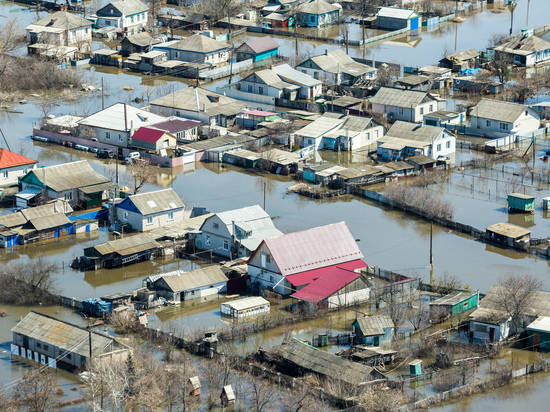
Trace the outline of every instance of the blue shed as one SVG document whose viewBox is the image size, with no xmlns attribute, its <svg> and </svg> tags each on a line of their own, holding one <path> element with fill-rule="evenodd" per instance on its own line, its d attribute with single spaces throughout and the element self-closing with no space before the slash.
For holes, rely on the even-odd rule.
<svg viewBox="0 0 550 412">
<path fill-rule="evenodd" d="M 236 51 L 237 61 L 241 61 L 251 59 L 255 62 L 257 62 L 275 57 L 277 57 L 279 53 L 279 44 L 270 37 L 262 37 L 255 39 L 246 41 L 237 48 Z"/>
<path fill-rule="evenodd" d="M 381 343 L 391 341 L 393 338 L 394 323 L 387 315 L 375 315 L 373 316 L 367 316 L 357 319 L 353 322 L 353 326 L 355 339 L 354 338 L 356 344 L 361 344 L 371 346 L 379 346 Z"/>
</svg>

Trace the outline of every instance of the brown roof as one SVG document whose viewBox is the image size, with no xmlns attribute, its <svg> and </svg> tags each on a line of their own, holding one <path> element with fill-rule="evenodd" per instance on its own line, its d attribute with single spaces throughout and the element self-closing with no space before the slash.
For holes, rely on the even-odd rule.
<svg viewBox="0 0 550 412">
<path fill-rule="evenodd" d="M 243 43 L 237 50 L 241 48 L 241 47 L 245 45 L 249 47 L 252 51 L 256 53 L 260 53 L 271 50 L 279 48 L 279 44 L 271 37 L 261 37 L 252 40 L 248 40 Z"/>
</svg>

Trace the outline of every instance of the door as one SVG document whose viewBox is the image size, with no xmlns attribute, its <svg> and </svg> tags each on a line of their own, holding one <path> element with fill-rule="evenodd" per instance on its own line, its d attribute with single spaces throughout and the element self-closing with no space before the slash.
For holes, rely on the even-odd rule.
<svg viewBox="0 0 550 412">
<path fill-rule="evenodd" d="M 379 338 L 380 340 L 379 336 L 375 336 L 374 339 L 374 346 L 379 346 Z"/>
<path fill-rule="evenodd" d="M 87 233 L 90 232 L 90 226 L 88 223 L 85 228 L 85 230 Z"/>
<path fill-rule="evenodd" d="M 541 339 L 540 338 L 540 334 L 536 333 L 534 334 L 533 335 L 533 348 L 539 348 Z"/>
<path fill-rule="evenodd" d="M 410 29 L 412 30 L 416 30 L 418 29 L 418 25 L 419 21 L 418 17 L 416 18 L 411 19 L 410 25 Z"/>
<path fill-rule="evenodd" d="M 494 342 L 495 328 L 489 328 L 489 334 L 490 342 Z"/>
</svg>

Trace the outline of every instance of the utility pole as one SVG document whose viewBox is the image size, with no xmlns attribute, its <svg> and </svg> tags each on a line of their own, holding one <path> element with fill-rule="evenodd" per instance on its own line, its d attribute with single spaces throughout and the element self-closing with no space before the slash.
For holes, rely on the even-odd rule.
<svg viewBox="0 0 550 412">
<path fill-rule="evenodd" d="M 429 259 L 430 263 L 430 267 L 434 268 L 433 267 L 433 223 L 431 220 L 430 225 L 430 255 Z"/>
<path fill-rule="evenodd" d="M 92 359 L 92 340 L 91 325 L 89 325 L 88 327 L 89 337 L 88 335 L 89 345 L 89 360 L 91 363 Z"/>
<path fill-rule="evenodd" d="M 103 111 L 105 107 L 104 104 L 104 79 L 102 76 L 101 81 L 101 97 L 102 105 L 102 109 Z"/>
<path fill-rule="evenodd" d="M 514 1 L 516 0 L 512 0 L 512 1 L 508 6 L 509 10 L 510 8 L 511 16 L 510 30 L 509 34 L 512 35 L 513 31 L 513 23 L 514 11 L 517 5 L 518 4 Z"/>
<path fill-rule="evenodd" d="M 263 186 L 263 206 L 264 212 L 266 209 L 266 183 L 264 179 Z"/>
</svg>

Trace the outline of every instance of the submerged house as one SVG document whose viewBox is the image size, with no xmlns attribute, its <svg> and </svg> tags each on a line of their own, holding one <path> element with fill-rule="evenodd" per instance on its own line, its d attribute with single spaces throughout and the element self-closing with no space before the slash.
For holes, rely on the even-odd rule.
<svg viewBox="0 0 550 412">
<path fill-rule="evenodd" d="M 26 27 L 26 38 L 29 46 L 39 43 L 49 45 L 53 47 L 64 46 L 70 46 L 75 47 L 82 52 L 87 52 L 91 51 L 92 37 L 92 23 L 88 20 L 65 11 L 60 11 L 49 14 Z M 32 48 L 29 48 L 29 53 L 32 53 Z"/>
<path fill-rule="evenodd" d="M 524 36 L 520 38 L 515 38 L 498 46 L 494 47 L 495 54 L 507 56 L 512 60 L 515 65 L 522 67 L 530 67 L 550 61 L 550 42 L 534 35 L 529 36 Z"/>
<path fill-rule="evenodd" d="M 177 60 L 187 62 L 215 65 L 227 62 L 230 56 L 231 45 L 227 43 L 218 41 L 202 34 L 195 34 L 182 40 L 163 46 L 163 50 L 168 50 L 168 55 L 170 60 Z"/>
<path fill-rule="evenodd" d="M 477 307 L 479 302 L 479 292 L 455 292 L 442 297 L 429 303 L 430 312 L 438 316 L 445 315 L 454 316 Z"/>
<path fill-rule="evenodd" d="M 464 69 L 475 68 L 477 65 L 477 61 L 479 57 L 479 53 L 476 49 L 472 48 L 467 50 L 451 54 L 446 56 L 438 62 L 440 67 L 451 69 L 454 72 L 459 72 Z"/>
<path fill-rule="evenodd" d="M 540 116 L 536 111 L 525 105 L 498 100 L 486 99 L 482 99 L 476 106 L 472 108 L 470 113 L 471 127 L 477 133 L 490 138 L 497 138 L 512 135 L 529 136 L 540 127 Z"/>
<path fill-rule="evenodd" d="M 264 239 L 283 234 L 275 227 L 270 217 L 259 205 L 255 205 L 238 209 L 216 213 L 205 220 L 200 228 L 200 233 L 196 235 L 195 244 L 198 250 L 203 250 L 212 251 L 212 253 L 232 259 L 234 258 L 248 256 L 253 252 Z"/>
<path fill-rule="evenodd" d="M 201 122 L 194 120 L 171 118 L 171 119 L 158 123 L 149 126 L 156 129 L 162 130 L 175 136 L 178 143 L 187 143 L 195 141 L 199 139 L 199 133 L 198 129 L 201 124 Z"/>
<path fill-rule="evenodd" d="M 309 75 L 318 80 L 322 80 L 328 86 L 344 84 L 345 85 L 352 85 L 360 80 L 375 80 L 377 72 L 376 68 L 357 62 L 342 50 L 329 50 L 327 49 L 324 54 L 312 57 L 302 62 L 296 66 L 296 69 L 301 71 Z"/>
<path fill-rule="evenodd" d="M 91 360 L 110 362 L 126 360 L 131 349 L 110 336 L 51 317 L 37 312 L 31 311 L 12 328 L 12 337 L 11 352 L 12 356 L 25 358 L 36 363 L 53 369 L 60 368 L 75 371 L 85 369 Z"/>
<path fill-rule="evenodd" d="M 238 47 L 235 50 L 237 61 L 251 59 L 255 62 L 257 62 L 275 57 L 277 57 L 279 52 L 279 44 L 270 37 L 260 37 L 252 40 L 247 40 Z"/>
<path fill-rule="evenodd" d="M 170 133 L 156 128 L 148 127 L 141 127 L 134 132 L 134 133 L 131 137 L 131 142 L 130 146 L 134 148 L 158 153 L 163 149 L 175 148 L 177 144 L 176 136 Z"/>
<path fill-rule="evenodd" d="M 53 199 L 62 199 L 67 200 L 72 207 L 85 209 L 100 206 L 106 197 L 106 192 L 111 188 L 112 184 L 110 180 L 95 171 L 85 159 L 79 161 L 44 167 L 31 170 L 19 180 L 23 191 L 28 191 L 35 190 L 36 196 L 40 193 L 42 200 Z"/>
<path fill-rule="evenodd" d="M 469 321 L 469 327 L 470 333 L 474 341 L 489 342 L 499 342 L 517 333 L 524 331 L 526 327 L 538 318 L 542 316 L 550 316 L 550 292 L 540 291 L 533 292 L 518 319 L 513 322 L 511 317 L 508 312 L 504 309 L 503 301 L 510 292 L 501 286 L 493 286 L 484 298 L 480 301 L 479 306 L 470 316 Z"/>
<path fill-rule="evenodd" d="M 299 91 L 298 96 L 302 99 L 313 99 L 316 97 L 321 95 L 322 91 L 322 82 L 304 73 L 293 68 L 286 63 L 272 67 L 272 69 L 284 82 L 299 86 Z"/>
<path fill-rule="evenodd" d="M 377 29 L 394 31 L 403 29 L 414 30 L 420 29 L 422 25 L 422 18 L 415 10 L 392 7 L 381 7 L 376 16 Z"/>
<path fill-rule="evenodd" d="M 413 156 L 422 155 L 429 157 L 436 160 L 454 162 L 454 157 L 456 146 L 456 137 L 450 132 L 443 128 L 434 126 L 420 125 L 413 123 L 398 121 L 387 131 L 386 135 L 378 140 L 377 152 L 377 156 L 384 161 L 401 161 Z"/>
<path fill-rule="evenodd" d="M 18 184 L 18 179 L 28 173 L 29 170 L 37 167 L 38 161 L 31 159 L 3 148 L 0 148 L 0 187 L 9 186 L 14 186 Z"/>
<path fill-rule="evenodd" d="M 386 117 L 390 120 L 400 120 L 415 123 L 419 123 L 423 121 L 423 116 L 425 115 L 445 108 L 445 101 L 437 98 L 426 91 L 410 90 L 406 90 L 398 88 L 381 87 L 378 91 L 376 95 L 370 98 L 369 102 L 372 106 L 372 112 Z"/>
<path fill-rule="evenodd" d="M 332 4 L 322 0 L 312 0 L 302 4 L 297 7 L 297 21 L 301 26 L 310 27 L 319 27 L 338 23 L 341 10 L 341 6 L 337 4 Z"/>
<path fill-rule="evenodd" d="M 117 31 L 129 34 L 133 34 L 141 32 L 147 26 L 149 7 L 138 0 L 117 0 L 107 4 L 96 12 L 97 18 L 97 28 L 110 27 L 114 27 Z"/>
<path fill-rule="evenodd" d="M 219 265 L 214 265 L 186 272 L 184 271 L 177 271 L 149 276 L 146 287 L 150 290 L 155 292 L 158 297 L 162 297 L 170 301 L 178 303 L 178 302 L 196 299 L 205 299 L 214 297 L 226 291 L 227 277 Z"/>
<path fill-rule="evenodd" d="M 357 318 L 352 324 L 355 337 L 354 343 L 369 346 L 379 346 L 385 342 L 389 342 L 393 339 L 394 323 L 388 315 L 374 315 L 370 316 L 365 316 Z"/>
<path fill-rule="evenodd" d="M 183 221 L 184 217 L 184 205 L 181 199 L 172 188 L 150 192 L 133 194 L 114 206 L 116 219 L 119 225 L 129 226 L 131 230 L 143 232 L 167 225 L 172 225 Z"/>
<path fill-rule="evenodd" d="M 250 257 L 248 263 L 248 272 L 252 283 L 257 283 L 263 288 L 271 290 L 284 296 L 290 295 L 299 300 L 315 304 L 319 308 L 336 308 L 363 301 L 369 298 L 369 289 L 361 275 L 361 270 L 367 267 L 362 254 L 344 221 L 265 239 Z"/>
</svg>

